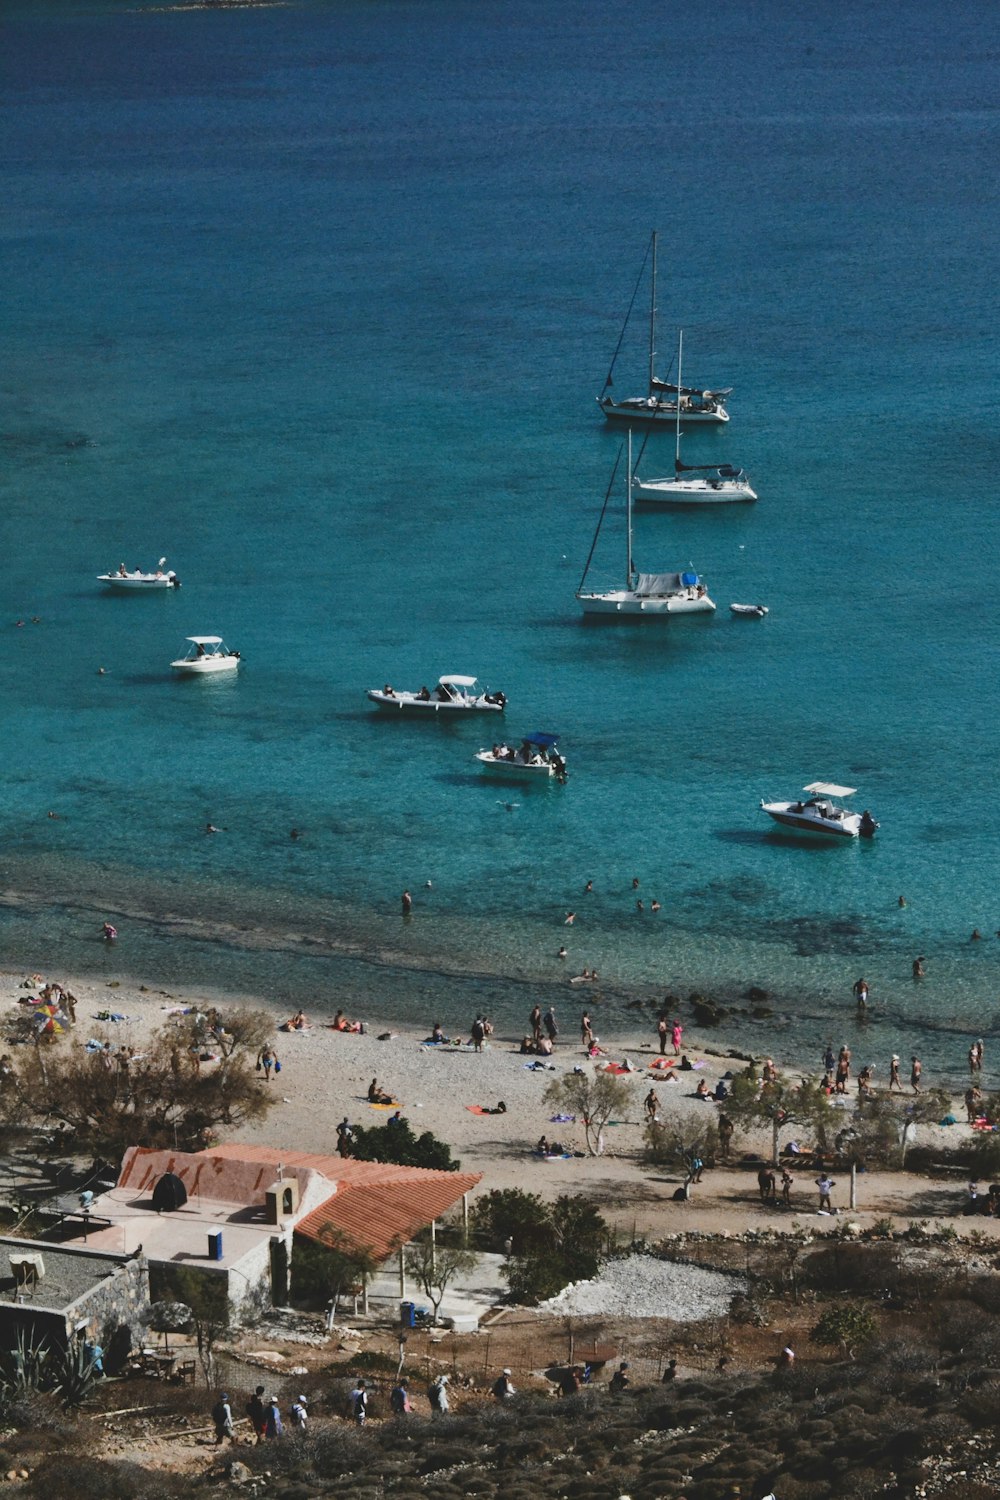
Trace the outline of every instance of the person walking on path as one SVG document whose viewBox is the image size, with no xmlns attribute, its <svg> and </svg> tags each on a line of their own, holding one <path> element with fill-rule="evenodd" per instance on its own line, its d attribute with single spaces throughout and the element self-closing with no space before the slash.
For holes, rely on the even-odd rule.
<svg viewBox="0 0 1000 1500">
<path fill-rule="evenodd" d="M 358 1379 L 356 1387 L 352 1390 L 350 1397 L 353 1420 L 358 1427 L 364 1426 L 367 1414 L 368 1396 L 365 1379 Z"/>
<path fill-rule="evenodd" d="M 441 1374 L 430 1385 L 428 1389 L 428 1396 L 433 1417 L 447 1414 L 450 1408 L 447 1390 L 447 1385 L 449 1378 L 447 1374 Z"/>
<path fill-rule="evenodd" d="M 275 1394 L 269 1397 L 266 1409 L 266 1416 L 265 1435 L 268 1440 L 276 1440 L 282 1437 L 284 1433 L 284 1428 L 279 1409 L 278 1399 Z"/>
<path fill-rule="evenodd" d="M 266 1433 L 267 1419 L 267 1409 L 264 1402 L 265 1390 L 264 1385 L 258 1385 L 255 1389 L 254 1395 L 249 1400 L 246 1407 L 246 1413 L 252 1427 L 258 1445 L 264 1441 Z"/>
<path fill-rule="evenodd" d="M 290 1416 L 293 1427 L 300 1433 L 306 1433 L 308 1422 L 308 1401 L 305 1395 L 300 1394 L 290 1408 Z"/>
<path fill-rule="evenodd" d="M 894 1087 L 902 1093 L 902 1086 L 899 1071 L 900 1059 L 898 1054 L 892 1054 L 890 1065 L 888 1086 L 890 1094 Z"/>
<path fill-rule="evenodd" d="M 919 1058 L 915 1055 L 911 1057 L 911 1067 L 910 1082 L 914 1092 L 917 1093 L 921 1091 L 922 1064 Z"/>
<path fill-rule="evenodd" d="M 211 1415 L 215 1428 L 215 1441 L 217 1446 L 227 1439 L 234 1441 L 233 1416 L 228 1393 L 221 1393 L 219 1398 L 213 1407 Z"/>
<path fill-rule="evenodd" d="M 815 1181 L 819 1192 L 819 1210 L 832 1212 L 831 1192 L 836 1183 L 825 1173 Z"/>
<path fill-rule="evenodd" d="M 719 1117 L 717 1126 L 721 1153 L 724 1159 L 728 1159 L 730 1153 L 732 1137 L 734 1132 L 734 1125 L 731 1119 L 723 1113 Z"/>
<path fill-rule="evenodd" d="M 657 1025 L 657 1032 L 659 1044 L 659 1051 L 661 1056 L 666 1054 L 668 1035 L 668 1023 L 665 1016 L 661 1015 L 658 1020 Z"/>
<path fill-rule="evenodd" d="M 782 1201 L 786 1207 L 791 1207 L 791 1190 L 794 1180 L 786 1168 L 783 1167 L 781 1177 Z"/>
<path fill-rule="evenodd" d="M 409 1399 L 408 1384 L 407 1377 L 402 1377 L 390 1393 L 390 1407 L 394 1415 L 402 1416 L 412 1412 L 412 1406 Z"/>
<path fill-rule="evenodd" d="M 757 1177 L 760 1199 L 763 1202 L 773 1201 L 776 1189 L 775 1173 L 765 1166 L 758 1171 Z"/>
</svg>

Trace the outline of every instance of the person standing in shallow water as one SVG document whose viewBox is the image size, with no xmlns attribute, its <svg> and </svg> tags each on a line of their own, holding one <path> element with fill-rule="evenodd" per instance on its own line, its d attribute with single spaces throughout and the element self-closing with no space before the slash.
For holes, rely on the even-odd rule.
<svg viewBox="0 0 1000 1500">
<path fill-rule="evenodd" d="M 402 894 L 401 901 L 402 916 L 407 916 L 411 914 L 412 910 L 412 896 L 408 889 L 405 889 Z"/>
<path fill-rule="evenodd" d="M 889 1074 L 888 1088 L 890 1092 L 895 1088 L 902 1092 L 902 1086 L 899 1071 L 900 1059 L 898 1054 L 893 1054 L 891 1058 Z"/>
</svg>

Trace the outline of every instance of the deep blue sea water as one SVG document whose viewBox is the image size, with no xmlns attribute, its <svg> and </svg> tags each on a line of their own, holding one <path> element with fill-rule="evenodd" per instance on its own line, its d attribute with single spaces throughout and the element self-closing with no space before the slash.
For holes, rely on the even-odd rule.
<svg viewBox="0 0 1000 1500">
<path fill-rule="evenodd" d="M 565 972 L 597 966 L 610 1020 L 634 1000 L 701 989 L 734 1003 L 750 983 L 771 991 L 774 1020 L 731 1019 L 719 1041 L 813 1054 L 831 1034 L 855 1035 L 850 985 L 864 971 L 872 987 L 871 1055 L 919 1046 L 930 1070 L 960 1066 L 970 1032 L 1000 1032 L 997 765 L 998 56 L 991 10 L 971 1 L 791 8 L 776 0 L 620 13 L 596 1 L 318 3 L 243 9 L 7 0 L 2 21 L 7 101 L 0 124 L 2 389 L 0 963 L 263 989 L 295 1000 L 461 1026 L 481 1004 L 513 1028 L 536 996 L 576 1013 Z M 745 463 L 762 497 L 755 507 L 636 516 L 635 560 L 647 570 L 695 565 L 721 607 L 712 619 L 585 627 L 573 599 L 619 442 L 594 406 L 652 227 L 659 228 L 662 365 L 685 328 L 685 377 L 735 387 L 728 429 L 690 435 L 684 455 Z M 559 730 L 571 770 L 568 786 L 509 791 L 482 782 L 470 758 L 496 725 L 386 722 L 365 704 L 366 686 L 428 682 L 444 671 L 471 671 L 509 695 L 506 731 Z M 819 778 L 848 782 L 883 823 L 874 845 L 803 848 L 770 831 L 757 803 Z M 167 668 L 187 634 L 216 630 L 246 657 L 237 681 L 177 682 Z M 165 553 L 185 586 L 160 598 L 108 597 L 94 581 L 108 566 L 150 564 Z M 639 317 L 615 367 L 619 394 L 643 388 L 646 331 Z M 596 559 L 609 582 L 624 568 L 624 515 L 618 495 Z M 747 598 L 771 605 L 766 622 L 733 620 L 725 606 Z M 672 435 L 659 433 L 642 472 L 670 469 Z M 122 932 L 113 954 L 97 938 L 107 915 Z M 636 913 L 631 878 L 663 911 Z M 414 919 L 400 918 L 402 888 L 415 892 Z M 915 954 L 927 955 L 927 980 L 910 981 Z"/>
</svg>

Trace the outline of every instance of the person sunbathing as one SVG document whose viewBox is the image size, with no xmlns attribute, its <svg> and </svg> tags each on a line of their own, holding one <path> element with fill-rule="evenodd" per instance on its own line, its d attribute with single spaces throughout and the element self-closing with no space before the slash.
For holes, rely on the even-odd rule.
<svg viewBox="0 0 1000 1500">
<path fill-rule="evenodd" d="M 363 1033 L 363 1024 L 359 1021 L 349 1021 L 344 1015 L 343 1010 L 338 1010 L 332 1023 L 330 1023 L 331 1028 L 342 1032 L 355 1033 Z"/>
<path fill-rule="evenodd" d="M 300 1010 L 296 1013 L 278 1028 L 284 1032 L 302 1031 L 309 1028 L 309 1024 L 303 1011 Z"/>
<path fill-rule="evenodd" d="M 368 1099 L 370 1103 L 383 1105 L 387 1105 L 395 1103 L 394 1099 L 378 1086 L 377 1078 L 373 1078 L 368 1089 Z"/>
</svg>

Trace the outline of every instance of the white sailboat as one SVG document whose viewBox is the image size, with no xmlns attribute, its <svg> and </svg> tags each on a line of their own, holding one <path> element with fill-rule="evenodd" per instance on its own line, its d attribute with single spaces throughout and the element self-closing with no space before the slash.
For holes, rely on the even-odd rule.
<svg viewBox="0 0 1000 1500">
<path fill-rule="evenodd" d="M 716 607 L 699 575 L 692 571 L 663 573 L 641 573 L 634 570 L 632 550 L 632 435 L 629 429 L 627 447 L 626 492 L 627 498 L 626 559 L 626 578 L 624 588 L 596 591 L 584 588 L 607 503 L 607 497 L 576 597 L 584 613 L 589 615 L 654 616 L 713 612 Z M 619 451 L 616 468 L 621 458 Z"/>
<path fill-rule="evenodd" d="M 659 425 L 679 419 L 686 424 L 725 424 L 730 420 L 724 403 L 732 388 L 714 391 L 681 386 L 679 370 L 677 384 L 665 382 L 657 378 L 655 370 L 657 251 L 657 233 L 654 229 L 651 236 L 652 259 L 649 340 L 648 388 L 645 396 L 629 397 L 617 402 L 610 393 L 615 361 L 621 345 L 621 338 L 612 360 L 602 393 L 597 400 L 607 420 Z M 627 327 L 631 304 L 625 319 Z"/>
<path fill-rule="evenodd" d="M 697 505 L 754 501 L 757 495 L 744 471 L 729 464 L 717 465 L 685 465 L 681 460 L 681 412 L 678 404 L 675 416 L 675 473 L 673 478 L 641 480 L 638 475 L 634 476 L 633 498 L 647 502 L 677 505 Z M 683 331 L 679 331 L 677 374 L 679 386 L 682 380 Z"/>
</svg>

